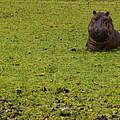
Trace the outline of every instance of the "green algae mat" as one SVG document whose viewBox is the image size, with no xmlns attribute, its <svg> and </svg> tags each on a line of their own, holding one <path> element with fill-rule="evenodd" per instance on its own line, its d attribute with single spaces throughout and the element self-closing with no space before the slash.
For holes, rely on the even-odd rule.
<svg viewBox="0 0 120 120">
<path fill-rule="evenodd" d="M 0 120 L 76 120 L 120 120 L 120 48 L 107 52 L 90 52 L 86 51 L 86 44 L 88 37 L 88 32 L 87 28 L 92 16 L 92 11 L 103 12 L 109 11 L 112 18 L 115 29 L 120 31 L 120 1 L 114 0 L 59 0 L 61 1 L 49 0 L 44 1 L 36 0 L 1 0 L 0 3 Z"/>
</svg>

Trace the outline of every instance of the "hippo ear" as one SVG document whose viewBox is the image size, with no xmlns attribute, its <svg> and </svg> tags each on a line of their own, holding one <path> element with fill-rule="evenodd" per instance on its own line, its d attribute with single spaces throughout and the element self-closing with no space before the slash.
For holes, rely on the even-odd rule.
<svg viewBox="0 0 120 120">
<path fill-rule="evenodd" d="M 96 11 L 93 11 L 93 15 L 97 14 L 96 13 Z"/>
<path fill-rule="evenodd" d="M 109 12 L 106 12 L 106 16 L 110 15 L 109 14 Z"/>
</svg>

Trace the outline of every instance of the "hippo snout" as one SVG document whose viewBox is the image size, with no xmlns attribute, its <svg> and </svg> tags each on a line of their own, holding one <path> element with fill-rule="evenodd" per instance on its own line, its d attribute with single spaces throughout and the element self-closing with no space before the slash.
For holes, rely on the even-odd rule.
<svg viewBox="0 0 120 120">
<path fill-rule="evenodd" d="M 104 27 L 95 27 L 97 26 L 94 27 L 89 29 L 89 35 L 95 40 L 101 42 L 99 41 L 103 42 L 101 41 L 107 41 L 105 40 L 109 38 L 109 33 L 108 29 L 107 29 Z"/>
</svg>

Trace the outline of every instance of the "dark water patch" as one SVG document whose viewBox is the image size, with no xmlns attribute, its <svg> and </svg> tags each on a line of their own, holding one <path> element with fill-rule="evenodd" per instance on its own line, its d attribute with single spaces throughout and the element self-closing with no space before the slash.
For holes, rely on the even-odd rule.
<svg viewBox="0 0 120 120">
<path fill-rule="evenodd" d="M 0 108 L 1 106 L 0 116 L 0 120 L 3 120 L 14 119 L 19 116 L 22 116 L 23 115 L 23 111 L 21 110 L 19 105 L 17 105 L 17 106 L 12 103 L 12 101 L 4 99 L 3 99 L 1 100 L 0 101 L 0 106 L 1 104 Z M 7 114 L 8 110 L 10 112 L 8 113 L 12 113 L 11 114 Z M 6 116 L 3 115 L 6 114 Z"/>
</svg>

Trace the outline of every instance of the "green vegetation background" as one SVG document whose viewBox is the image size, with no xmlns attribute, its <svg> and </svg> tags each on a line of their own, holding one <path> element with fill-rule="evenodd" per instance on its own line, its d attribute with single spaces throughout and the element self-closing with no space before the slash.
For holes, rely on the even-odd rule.
<svg viewBox="0 0 120 120">
<path fill-rule="evenodd" d="M 120 87 L 119 89 L 120 81 L 120 48 L 109 52 L 88 52 L 85 47 L 88 36 L 87 27 L 92 16 L 92 11 L 95 10 L 99 12 L 109 11 L 112 18 L 115 29 L 120 30 L 120 1 L 111 0 L 62 0 L 58 1 L 52 0 L 47 0 L 43 1 L 37 0 L 1 0 L 0 3 L 0 112 L 0 119 L 11 119 L 18 120 L 22 119 L 26 120 L 28 119 L 32 120 L 53 119 L 57 120 L 61 119 L 66 120 L 86 120 L 101 119 L 103 118 L 116 120 L 120 118 Z"/>
</svg>

